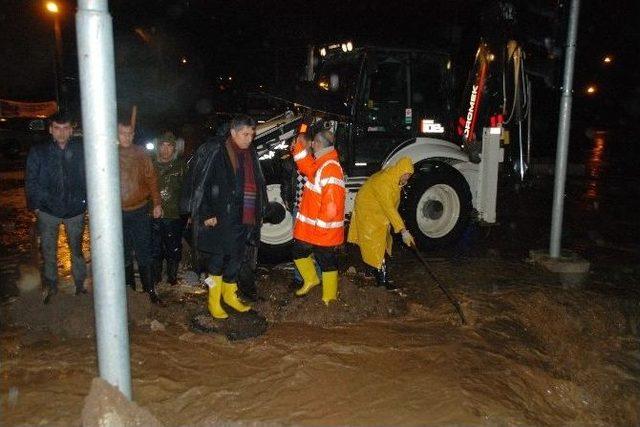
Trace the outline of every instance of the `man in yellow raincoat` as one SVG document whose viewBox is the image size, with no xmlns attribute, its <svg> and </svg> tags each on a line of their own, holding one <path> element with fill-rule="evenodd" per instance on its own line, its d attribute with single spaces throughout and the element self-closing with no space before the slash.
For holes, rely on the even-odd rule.
<svg viewBox="0 0 640 427">
<path fill-rule="evenodd" d="M 404 223 L 398 211 L 401 189 L 407 182 L 414 171 L 411 159 L 407 157 L 402 157 L 394 164 L 374 174 L 366 181 L 357 194 L 348 235 L 348 242 L 358 245 L 364 262 L 375 269 L 375 275 L 379 285 L 386 286 L 389 290 L 394 288 L 388 279 L 385 261 L 385 252 L 391 255 L 392 245 L 391 226 L 396 233 L 401 233 L 403 241 L 407 246 L 415 245 L 414 239 L 406 228 Z"/>
</svg>

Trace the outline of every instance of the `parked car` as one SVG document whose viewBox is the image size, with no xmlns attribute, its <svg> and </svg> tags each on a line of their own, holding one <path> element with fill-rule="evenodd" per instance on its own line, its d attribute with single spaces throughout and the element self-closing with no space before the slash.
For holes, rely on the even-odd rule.
<svg viewBox="0 0 640 427">
<path fill-rule="evenodd" d="M 0 157 L 11 160 L 16 160 L 25 156 L 32 145 L 42 142 L 47 138 L 48 134 L 45 119 L 39 118 L 12 118 L 0 117 Z"/>
</svg>

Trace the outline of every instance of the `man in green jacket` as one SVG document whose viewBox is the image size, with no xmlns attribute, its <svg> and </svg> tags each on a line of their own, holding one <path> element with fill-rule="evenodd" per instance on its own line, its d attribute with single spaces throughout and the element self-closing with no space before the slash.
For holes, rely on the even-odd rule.
<svg viewBox="0 0 640 427">
<path fill-rule="evenodd" d="M 153 163 L 157 177 L 163 212 L 163 218 L 153 219 L 152 228 L 152 234 L 155 282 L 157 283 L 162 279 L 163 261 L 166 261 L 166 268 L 167 282 L 174 286 L 177 282 L 177 273 L 182 254 L 182 237 L 184 222 L 179 213 L 179 203 L 185 169 L 185 164 L 176 151 L 176 136 L 171 132 L 164 132 L 158 140 L 157 156 Z"/>
</svg>

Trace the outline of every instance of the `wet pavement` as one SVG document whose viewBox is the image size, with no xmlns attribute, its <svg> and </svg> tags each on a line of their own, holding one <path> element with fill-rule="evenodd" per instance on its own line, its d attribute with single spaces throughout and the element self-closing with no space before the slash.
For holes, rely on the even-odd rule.
<svg viewBox="0 0 640 427">
<path fill-rule="evenodd" d="M 547 248 L 553 177 L 541 175 L 516 188 L 505 181 L 499 204 L 499 225 L 490 228 L 472 227 L 457 247 L 425 254 L 433 271 L 459 299 L 470 324 L 461 326 L 453 308 L 411 252 L 399 247 L 389 268 L 401 289 L 391 297 L 358 274 L 342 274 L 340 302 L 326 310 L 316 292 L 301 300 L 286 299 L 288 272 L 282 269 L 263 269 L 260 281 L 261 302 L 255 308 L 270 321 L 266 335 L 233 343 L 220 335 L 196 333 L 189 328 L 189 318 L 204 307 L 205 293 L 197 286 L 161 287 L 168 307 L 152 307 L 141 293 L 128 295 L 134 399 L 166 425 L 194 424 L 257 423 L 325 425 L 414 425 L 437 424 L 528 425 L 636 425 L 640 424 L 640 222 L 635 219 L 639 204 L 640 175 L 635 169 L 637 154 L 627 152 L 626 139 L 614 134 L 593 134 L 571 160 L 584 168 L 584 173 L 568 177 L 563 245 L 592 262 L 592 271 L 582 289 L 564 289 L 556 277 L 527 262 L 528 250 Z M 36 296 L 15 297 L 18 282 L 29 282 L 38 259 L 31 221 L 24 207 L 22 173 L 17 166 L 1 172 L 2 275 L 3 293 L 1 393 L 2 425 L 31 424 L 66 425 L 79 422 L 82 405 L 97 372 L 91 298 L 72 296 L 68 254 L 61 245 L 60 274 L 67 279 L 54 303 L 43 309 Z M 351 250 L 343 256 L 341 269 L 358 264 Z M 164 327 L 151 327 L 154 320 Z"/>
</svg>

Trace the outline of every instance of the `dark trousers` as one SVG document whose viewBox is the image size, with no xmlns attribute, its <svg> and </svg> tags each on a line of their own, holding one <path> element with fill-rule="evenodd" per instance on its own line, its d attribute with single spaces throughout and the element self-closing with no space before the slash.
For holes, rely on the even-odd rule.
<svg viewBox="0 0 640 427">
<path fill-rule="evenodd" d="M 56 286 L 57 280 L 57 256 L 59 227 L 62 222 L 65 226 L 65 230 L 67 237 L 67 241 L 71 252 L 72 264 L 72 272 L 75 283 L 83 282 L 86 277 L 86 265 L 82 250 L 82 240 L 84 228 L 84 213 L 71 218 L 59 218 L 39 210 L 36 218 L 41 241 L 41 249 L 44 265 L 44 279 L 52 286 Z"/>
<path fill-rule="evenodd" d="M 130 211 L 123 211 L 122 220 L 123 224 L 124 256 L 125 266 L 133 265 L 133 254 L 135 253 L 139 269 L 143 267 L 150 266 L 152 261 L 151 238 L 151 219 L 149 215 L 149 209 L 146 205 L 141 208 Z"/>
<path fill-rule="evenodd" d="M 235 223 L 236 224 L 229 224 L 229 232 L 224 234 L 229 237 L 220 242 L 216 251 L 204 254 L 208 256 L 207 269 L 208 273 L 215 276 L 222 275 L 224 281 L 228 283 L 237 283 L 239 274 L 245 260 L 245 256 L 250 245 L 250 237 L 253 230 L 253 226 Z"/>
<path fill-rule="evenodd" d="M 326 247 L 313 245 L 299 240 L 295 240 L 293 248 L 293 259 L 307 258 L 313 253 L 316 261 L 319 265 L 322 272 L 338 271 L 338 252 L 337 254 L 338 247 L 334 246 Z"/>
<path fill-rule="evenodd" d="M 161 218 L 152 220 L 152 257 L 161 264 L 163 260 L 172 261 L 178 264 L 182 257 L 182 235 L 184 226 L 184 222 L 181 218 L 175 219 Z"/>
</svg>

